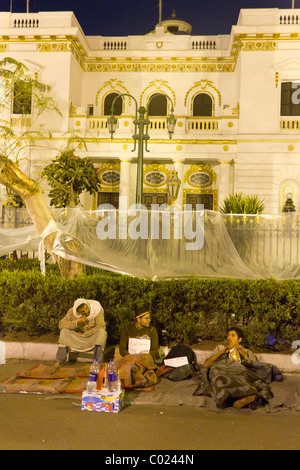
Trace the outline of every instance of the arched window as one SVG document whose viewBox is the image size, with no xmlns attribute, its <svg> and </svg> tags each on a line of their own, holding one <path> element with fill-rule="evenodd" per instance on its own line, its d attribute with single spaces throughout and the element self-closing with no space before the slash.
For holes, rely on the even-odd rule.
<svg viewBox="0 0 300 470">
<path fill-rule="evenodd" d="M 213 104 L 212 99 L 208 94 L 204 93 L 197 94 L 193 101 L 193 116 L 212 116 Z"/>
<path fill-rule="evenodd" d="M 23 80 L 19 80 L 15 82 L 14 86 L 13 109 L 13 114 L 31 114 L 32 100 L 32 86 L 31 82 L 21 81 Z"/>
<path fill-rule="evenodd" d="M 149 116 L 167 116 L 167 99 L 165 95 L 163 94 L 154 94 L 156 95 L 152 95 L 151 100 L 149 106 Z"/>
<path fill-rule="evenodd" d="M 119 94 L 120 93 L 110 93 L 105 97 L 104 102 L 104 115 L 107 116 L 111 114 L 111 112 L 112 104 L 114 100 Z M 114 115 L 119 116 L 122 114 L 123 101 L 122 97 L 120 97 L 115 101 L 114 106 Z"/>
</svg>

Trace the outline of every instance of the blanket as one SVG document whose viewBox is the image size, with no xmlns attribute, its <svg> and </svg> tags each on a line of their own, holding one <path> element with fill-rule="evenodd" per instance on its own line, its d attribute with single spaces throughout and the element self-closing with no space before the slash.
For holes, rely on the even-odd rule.
<svg viewBox="0 0 300 470">
<path fill-rule="evenodd" d="M 300 375 L 291 373 L 284 376 L 283 382 L 271 382 L 273 396 L 270 400 L 269 403 L 254 410 L 247 408 L 240 410 L 230 407 L 220 410 L 217 406 L 212 394 L 209 382 L 201 383 L 201 378 L 206 376 L 207 370 L 202 367 L 192 378 L 177 382 L 173 382 L 163 377 L 155 387 L 153 393 L 140 393 L 132 398 L 130 405 L 143 405 L 148 406 L 152 405 L 161 406 L 180 406 L 196 408 L 200 408 L 220 413 L 253 413 L 258 414 L 288 412 L 288 411 L 295 412 L 300 411 Z M 199 394 L 200 385 L 203 392 Z M 208 385 L 209 389 L 204 387 Z"/>
<path fill-rule="evenodd" d="M 0 382 L 0 392 L 9 393 L 82 393 L 86 388 L 89 375 L 90 363 L 82 365 L 77 364 L 74 366 L 57 367 L 38 364 L 32 368 Z M 129 390 L 144 391 L 153 391 L 154 385 L 158 383 L 157 367 L 154 362 L 151 354 L 141 354 L 137 355 L 129 355 L 119 359 L 116 363 L 118 369 L 122 387 Z"/>
<path fill-rule="evenodd" d="M 193 395 L 204 395 L 213 397 L 218 408 L 224 408 L 232 406 L 235 401 L 250 395 L 256 395 L 256 400 L 249 405 L 253 410 L 268 403 L 273 397 L 273 393 L 270 384 L 273 381 L 283 382 L 283 376 L 276 366 L 251 360 L 246 360 L 241 362 L 236 362 L 227 357 L 223 357 L 216 361 L 208 370 L 203 369 L 199 376 L 199 386 Z"/>
<path fill-rule="evenodd" d="M 86 364 L 79 367 L 53 367 L 40 364 L 38 364 L 25 372 L 19 373 L 0 382 L 0 391 L 4 393 L 48 393 L 52 394 L 59 393 L 82 393 L 86 387 L 89 375 L 90 364 Z"/>
<path fill-rule="evenodd" d="M 158 376 L 155 371 L 159 370 L 150 354 L 136 354 L 134 355 L 127 355 L 121 358 L 116 361 L 117 368 L 119 369 L 119 377 L 121 382 L 122 388 L 129 390 L 144 391 L 153 391 L 154 387 L 158 382 Z"/>
</svg>

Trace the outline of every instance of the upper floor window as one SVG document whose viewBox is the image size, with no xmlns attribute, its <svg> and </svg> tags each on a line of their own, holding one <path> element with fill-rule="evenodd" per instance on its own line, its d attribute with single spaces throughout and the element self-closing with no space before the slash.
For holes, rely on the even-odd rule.
<svg viewBox="0 0 300 470">
<path fill-rule="evenodd" d="M 23 80 L 19 80 L 14 83 L 13 98 L 13 114 L 31 114 L 32 104 L 32 86 L 31 82 L 21 81 Z"/>
<path fill-rule="evenodd" d="M 300 116 L 300 81 L 296 82 L 283 82 L 281 85 L 281 116 Z"/>
<path fill-rule="evenodd" d="M 205 93 L 200 93 L 195 96 L 195 97 L 193 101 L 193 106 L 192 110 L 193 112 L 193 116 L 197 117 L 198 116 L 212 116 L 213 106 L 212 98 L 207 94 Z"/>
<path fill-rule="evenodd" d="M 156 93 L 158 94 L 152 95 L 151 100 L 149 104 L 149 116 L 167 116 L 167 99 L 165 95 L 164 94 L 160 94 Z"/>
<path fill-rule="evenodd" d="M 104 104 L 104 115 L 107 116 L 111 114 L 111 110 L 114 99 L 119 96 L 119 98 L 116 99 L 114 103 L 114 115 L 119 116 L 122 114 L 123 102 L 123 100 L 119 93 L 110 93 L 105 97 Z"/>
</svg>

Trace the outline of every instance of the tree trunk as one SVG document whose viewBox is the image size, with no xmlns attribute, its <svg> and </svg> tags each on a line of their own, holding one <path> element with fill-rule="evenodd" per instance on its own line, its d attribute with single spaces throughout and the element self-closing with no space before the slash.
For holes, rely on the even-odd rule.
<svg viewBox="0 0 300 470">
<path fill-rule="evenodd" d="M 25 175 L 14 162 L 5 157 L 0 155 L 0 183 L 11 189 L 21 197 L 25 204 L 38 234 L 41 235 L 53 219 L 48 208 L 42 191 L 38 184 Z M 68 278 L 74 278 L 83 273 L 84 273 L 84 265 L 80 263 L 72 261 L 56 256 L 56 260 L 60 268 L 61 275 Z M 56 233 L 53 233 L 45 238 L 45 247 L 50 253 L 52 250 Z"/>
</svg>

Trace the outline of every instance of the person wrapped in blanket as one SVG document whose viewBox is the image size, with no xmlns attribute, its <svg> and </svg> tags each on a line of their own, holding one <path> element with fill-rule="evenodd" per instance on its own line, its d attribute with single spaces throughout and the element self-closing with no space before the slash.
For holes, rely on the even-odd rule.
<svg viewBox="0 0 300 470">
<path fill-rule="evenodd" d="M 123 388 L 128 389 L 148 389 L 154 386 L 158 381 L 156 373 L 157 367 L 154 360 L 158 355 L 159 345 L 158 332 L 154 326 L 150 326 L 151 317 L 148 306 L 143 306 L 136 310 L 135 322 L 132 325 L 122 328 L 119 344 L 120 359 L 115 360 L 119 371 L 119 375 Z"/>
<path fill-rule="evenodd" d="M 212 389 L 212 394 L 218 408 L 224 408 L 232 406 L 239 409 L 247 406 L 254 409 L 267 403 L 273 396 L 270 386 L 250 367 L 251 363 L 257 364 L 257 358 L 254 353 L 242 346 L 243 336 L 242 330 L 233 326 L 227 333 L 227 346 L 221 345 L 217 346 L 210 357 L 205 360 L 204 367 L 208 369 L 207 375 Z"/>
</svg>

